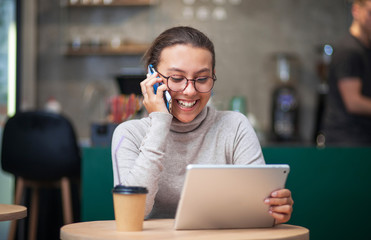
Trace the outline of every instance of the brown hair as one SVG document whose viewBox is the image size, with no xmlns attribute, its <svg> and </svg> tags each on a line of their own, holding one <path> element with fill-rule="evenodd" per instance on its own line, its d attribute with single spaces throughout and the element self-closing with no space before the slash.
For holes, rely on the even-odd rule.
<svg viewBox="0 0 371 240">
<path fill-rule="evenodd" d="M 198 30 L 191 27 L 180 26 L 178 27 L 174 27 L 166 30 L 159 35 L 153 42 L 151 46 L 144 55 L 144 59 L 147 65 L 152 64 L 156 68 L 160 60 L 161 53 L 164 48 L 172 46 L 179 44 L 185 44 L 183 45 L 189 44 L 195 47 L 203 48 L 209 50 L 212 55 L 212 71 L 215 67 L 215 55 L 214 46 L 211 40 L 203 33 Z"/>
</svg>

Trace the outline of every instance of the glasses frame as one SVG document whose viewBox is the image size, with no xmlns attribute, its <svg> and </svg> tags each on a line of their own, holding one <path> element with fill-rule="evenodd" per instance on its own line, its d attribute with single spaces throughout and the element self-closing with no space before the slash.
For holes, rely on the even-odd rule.
<svg viewBox="0 0 371 240">
<path fill-rule="evenodd" d="M 183 92 L 188 86 L 190 81 L 193 82 L 194 87 L 197 92 L 202 93 L 206 93 L 210 92 L 213 88 L 216 80 L 217 80 L 217 78 L 215 74 L 213 74 L 213 77 L 207 77 L 210 78 L 214 81 L 213 82 L 212 86 L 209 91 L 203 92 L 199 91 L 196 87 L 196 84 L 197 78 L 195 79 L 189 79 L 186 77 L 182 75 L 187 81 L 187 83 L 183 89 L 178 91 L 173 90 L 169 87 L 168 82 L 169 82 L 169 78 L 173 76 L 174 75 L 166 76 L 162 74 L 156 69 L 155 69 L 156 71 L 159 75 L 167 80 L 167 82 L 166 84 L 169 89 L 174 92 Z"/>
</svg>

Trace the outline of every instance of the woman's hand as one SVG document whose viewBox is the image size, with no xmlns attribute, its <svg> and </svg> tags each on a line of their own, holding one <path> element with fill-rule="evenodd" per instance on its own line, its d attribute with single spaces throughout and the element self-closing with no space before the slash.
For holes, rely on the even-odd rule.
<svg viewBox="0 0 371 240">
<path fill-rule="evenodd" d="M 275 219 L 277 224 L 288 222 L 290 218 L 293 210 L 293 206 L 294 202 L 291 195 L 291 191 L 287 189 L 281 189 L 271 193 L 270 197 L 265 199 L 265 203 L 270 205 L 269 212 Z"/>
<path fill-rule="evenodd" d="M 145 107 L 148 113 L 155 112 L 164 112 L 168 113 L 168 111 L 165 104 L 163 95 L 165 90 L 167 90 L 167 86 L 164 84 L 160 85 L 157 89 L 157 94 L 154 93 L 154 90 L 153 85 L 158 82 L 162 83 L 162 79 L 158 77 L 158 73 L 155 73 L 151 75 L 147 73 L 147 78 L 140 83 L 141 90 L 144 98 L 143 100 L 143 104 Z"/>
</svg>

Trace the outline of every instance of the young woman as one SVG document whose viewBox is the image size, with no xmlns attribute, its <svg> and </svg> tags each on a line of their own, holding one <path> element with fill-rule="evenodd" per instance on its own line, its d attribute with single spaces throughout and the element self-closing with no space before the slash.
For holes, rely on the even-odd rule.
<svg viewBox="0 0 371 240">
<path fill-rule="evenodd" d="M 112 150 L 114 174 L 114 184 L 141 186 L 147 187 L 149 191 L 146 204 L 146 214 L 148 218 L 174 218 L 186 172 L 186 165 L 191 164 L 265 164 L 260 145 L 253 129 L 245 116 L 237 112 L 225 111 L 217 111 L 207 105 L 213 86 L 216 81 L 215 68 L 215 55 L 213 43 L 202 32 L 190 27 L 174 27 L 163 32 L 155 40 L 145 56 L 147 63 L 153 65 L 156 73 L 148 76 L 140 85 L 144 98 L 143 103 L 149 114 L 147 118 L 123 122 L 115 130 L 112 143 Z M 286 222 L 290 219 L 293 203 L 290 190 L 282 189 L 272 193 L 264 202 L 271 206 L 269 212 L 276 219 L 276 223 Z M 172 98 L 171 114 L 166 107 L 163 96 L 165 90 L 169 92 Z M 157 95 L 153 90 L 154 83 L 163 83 L 157 90 Z"/>
</svg>

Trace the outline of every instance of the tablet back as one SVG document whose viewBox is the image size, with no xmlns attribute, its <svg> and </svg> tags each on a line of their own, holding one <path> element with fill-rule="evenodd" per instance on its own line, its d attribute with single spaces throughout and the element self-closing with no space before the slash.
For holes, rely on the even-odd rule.
<svg viewBox="0 0 371 240">
<path fill-rule="evenodd" d="M 175 222 L 175 229 L 209 229 L 232 228 L 249 228 L 272 227 L 274 224 L 274 218 L 268 214 L 269 206 L 264 203 L 264 199 L 270 195 L 274 190 L 284 188 L 287 176 L 290 169 L 288 165 L 189 165 L 177 210 Z"/>
</svg>

